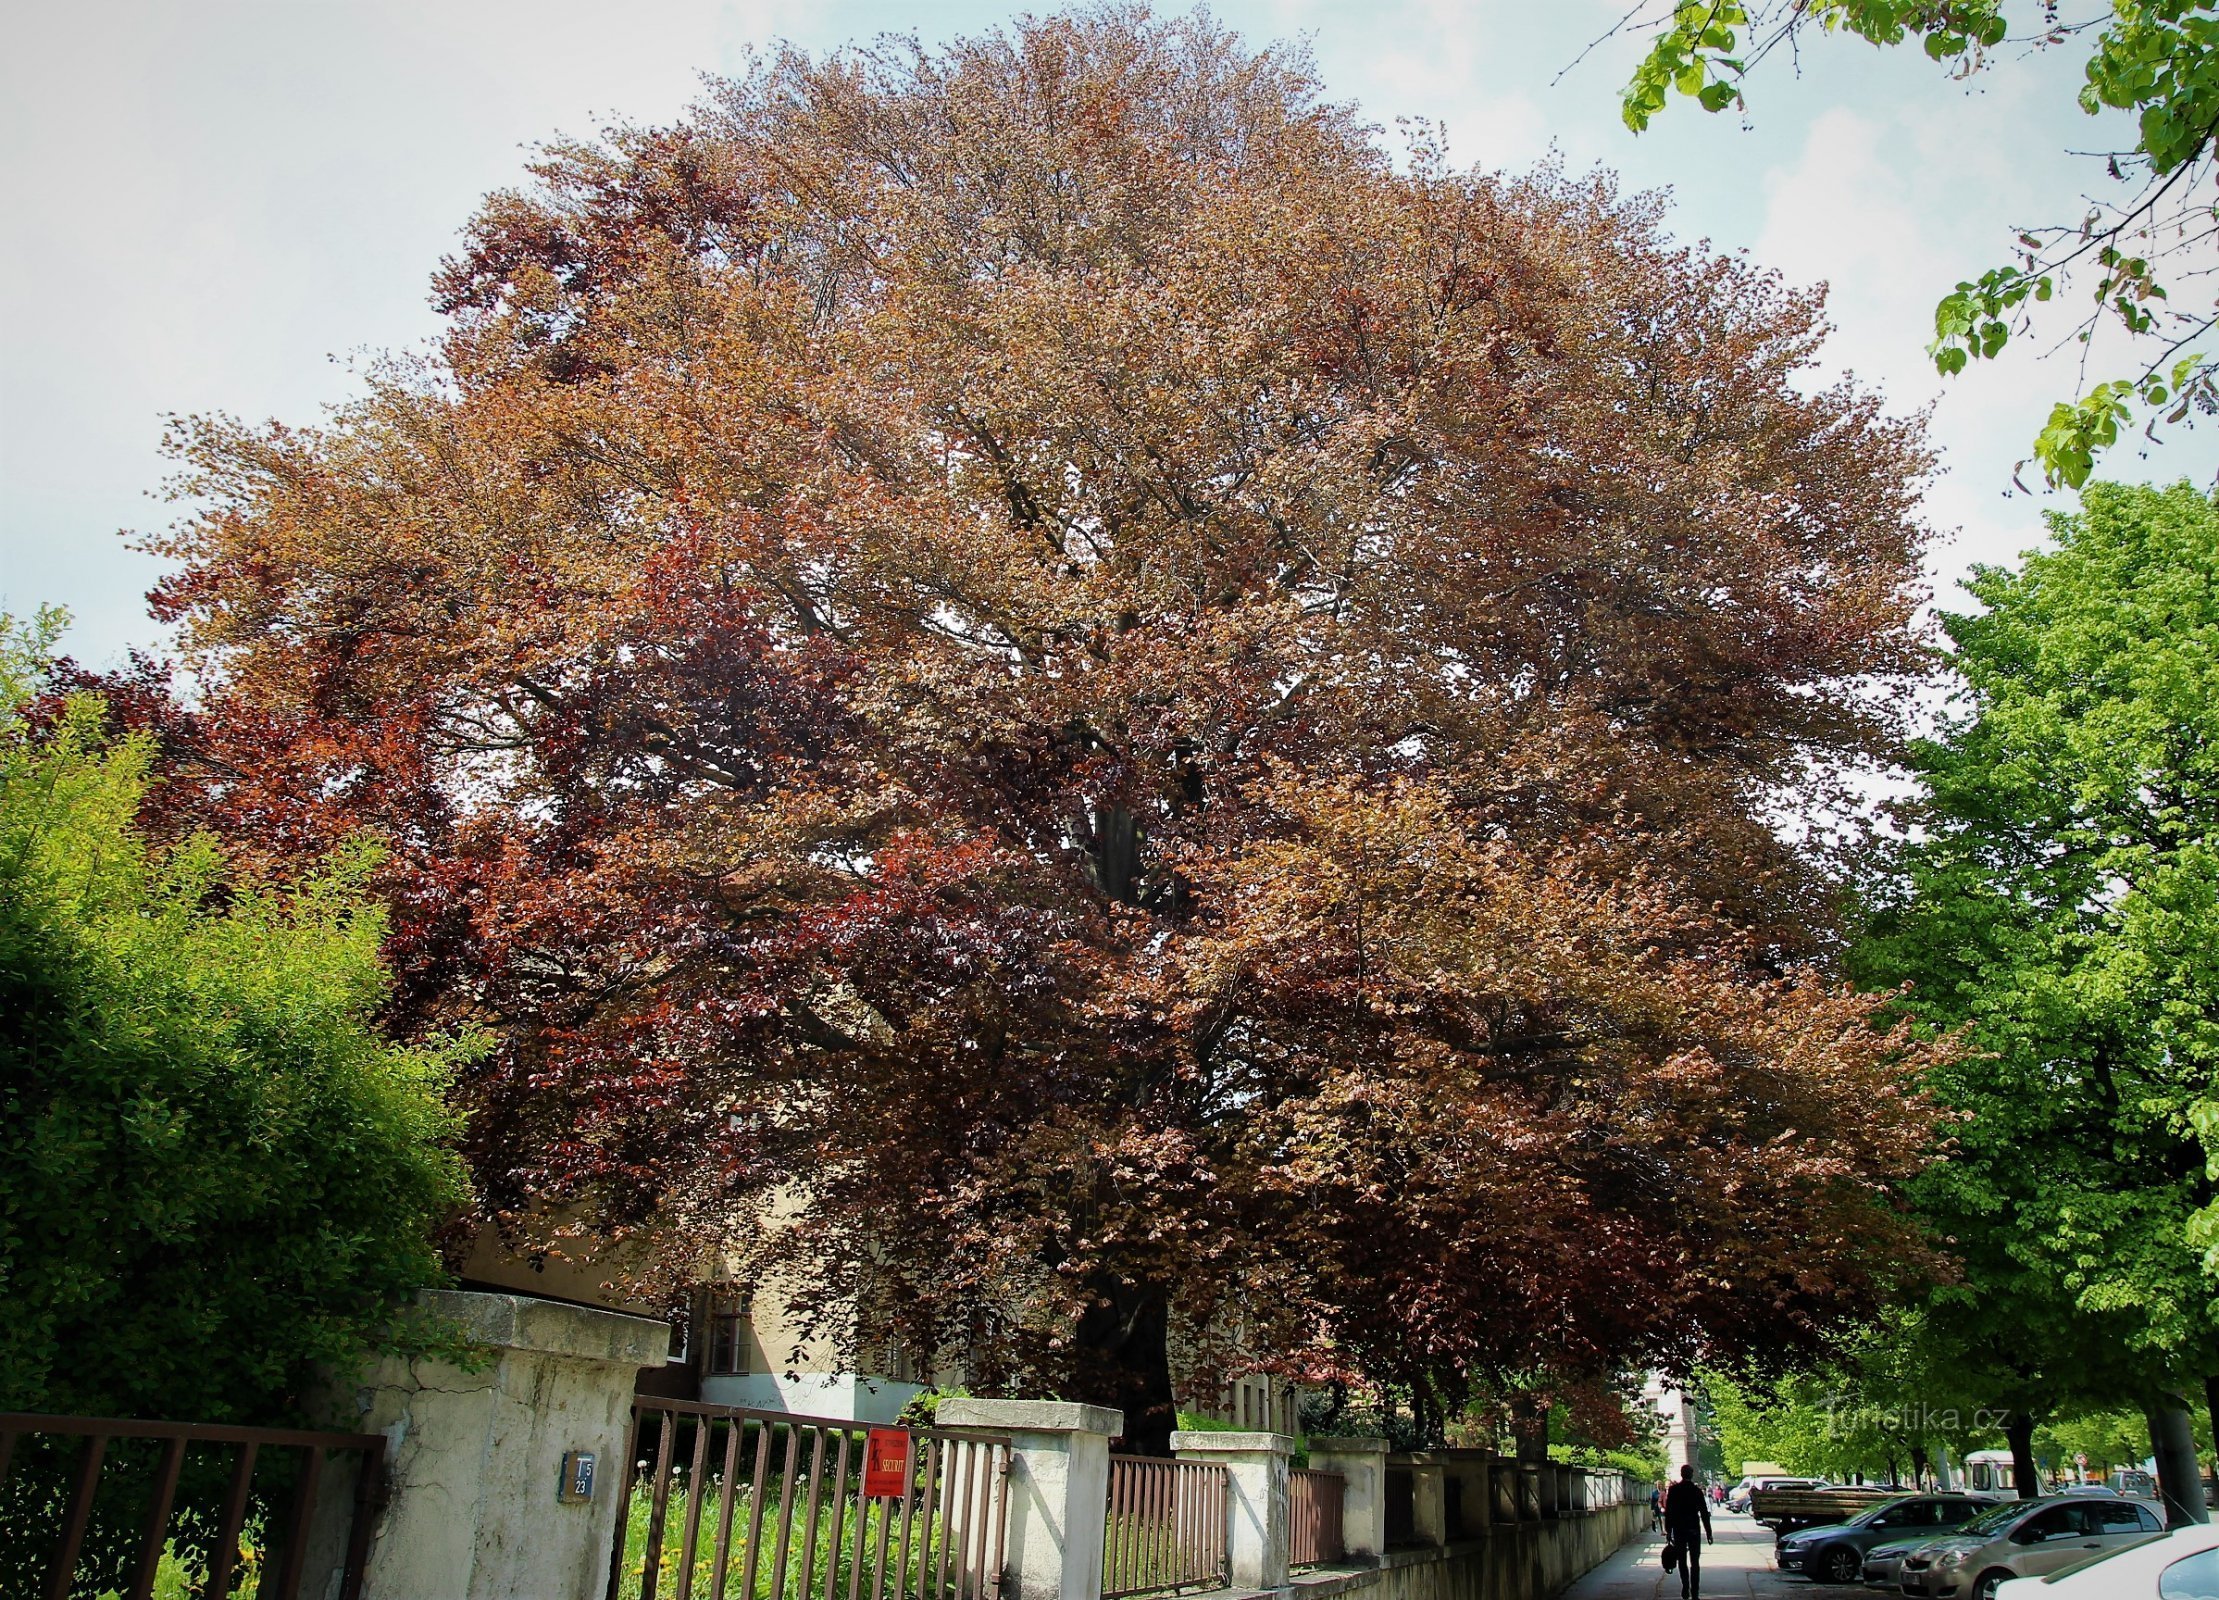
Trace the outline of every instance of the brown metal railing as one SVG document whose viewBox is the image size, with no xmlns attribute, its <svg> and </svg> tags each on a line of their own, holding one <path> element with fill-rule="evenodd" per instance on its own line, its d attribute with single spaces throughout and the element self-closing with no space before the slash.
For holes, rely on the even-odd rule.
<svg viewBox="0 0 2219 1600">
<path fill-rule="evenodd" d="M 1112 1455 L 1105 1531 L 1103 1600 L 1195 1587 L 1224 1587 L 1228 1576 L 1228 1514 L 1227 1473 L 1223 1465 Z"/>
<path fill-rule="evenodd" d="M 867 1424 L 640 1396 L 635 1402 L 607 1600 L 986 1600 L 998 1595 L 1005 1556 L 1009 1439 L 971 1430 L 877 1430 Z M 864 1463 L 872 1432 L 903 1433 L 909 1441 L 890 1493 L 868 1495 Z"/>
<path fill-rule="evenodd" d="M 1297 1568 L 1342 1560 L 1346 1554 L 1343 1533 L 1343 1514 L 1346 1479 L 1341 1473 L 1295 1468 L 1290 1474 L 1289 1564 Z"/>
<path fill-rule="evenodd" d="M 318 1594 L 331 1564 L 340 1568 L 339 1600 L 358 1600 L 373 1513 L 381 1492 L 386 1440 L 376 1435 L 0 1412 L 0 1547 L 36 1559 L 44 1545 L 42 1594 L 60 1600 L 83 1589 L 83 1569 L 128 1600 L 149 1600 L 166 1555 L 205 1564 L 206 1582 L 193 1592 L 207 1600 L 227 1600 L 236 1587 L 270 1600 L 297 1600 L 312 1553 L 320 1560 Z M 352 1487 L 341 1505 L 329 1467 L 331 1456 L 355 1456 Z M 211 1470 L 210 1451 L 230 1452 L 228 1470 Z M 222 1484 L 206 1505 L 178 1505 Z"/>
</svg>

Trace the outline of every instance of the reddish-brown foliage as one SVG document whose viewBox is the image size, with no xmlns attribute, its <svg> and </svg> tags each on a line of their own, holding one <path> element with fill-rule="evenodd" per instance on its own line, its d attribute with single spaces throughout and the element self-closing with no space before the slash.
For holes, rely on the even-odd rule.
<svg viewBox="0 0 2219 1600">
<path fill-rule="evenodd" d="M 437 287 L 452 328 L 438 359 L 382 373 L 370 398 L 315 432 L 192 423 L 179 436 L 207 511 L 165 543 L 182 568 L 158 593 L 213 687 L 201 725 L 209 810 L 280 855 L 365 825 L 390 835 L 406 1025 L 464 1016 L 499 1030 L 500 1057 L 467 1087 L 480 1179 L 501 1208 L 560 1199 L 674 1240 L 681 1265 L 726 1238 L 981 1375 L 1160 1408 L 1166 1326 L 1319 1370 L 1438 1385 L 1792 1346 L 1868 1296 L 1915 1245 L 1889 1194 L 1920 1148 L 1915 1047 L 1811 969 L 1822 885 L 1766 822 L 1781 793 L 1886 744 L 1851 688 L 1912 664 L 1922 442 L 1857 389 L 1799 390 L 1821 309 L 1746 263 L 1669 243 L 1657 207 L 1590 180 L 1455 173 L 1424 149 L 1401 171 L 1283 55 L 1253 55 L 1206 25 L 1117 13 L 1046 20 L 930 55 L 901 48 L 765 64 L 680 125 L 549 150 L 530 192 L 494 197 Z"/>
</svg>

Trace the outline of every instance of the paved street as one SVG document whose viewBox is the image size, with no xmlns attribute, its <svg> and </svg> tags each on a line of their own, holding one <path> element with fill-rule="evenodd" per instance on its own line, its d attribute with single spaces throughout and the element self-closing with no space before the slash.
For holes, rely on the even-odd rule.
<svg viewBox="0 0 2219 1600">
<path fill-rule="evenodd" d="M 1865 1594 L 1861 1588 L 1815 1585 L 1800 1577 L 1778 1573 L 1772 1566 L 1773 1535 L 1746 1516 L 1717 1511 L 1714 1515 L 1715 1542 L 1704 1547 L 1701 1566 L 1704 1600 L 1743 1600 L 1747 1597 L 1803 1596 L 1808 1600 L 1828 1600 Z M 1664 1572 L 1660 1564 L 1661 1536 L 1650 1536 L 1632 1543 L 1566 1591 L 1562 1600 L 1675 1600 L 1680 1593 L 1680 1576 Z"/>
</svg>

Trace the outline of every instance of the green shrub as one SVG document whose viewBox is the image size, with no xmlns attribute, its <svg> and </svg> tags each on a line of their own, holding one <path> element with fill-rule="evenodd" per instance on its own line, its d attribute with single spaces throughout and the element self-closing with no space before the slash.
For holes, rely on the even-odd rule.
<svg viewBox="0 0 2219 1600">
<path fill-rule="evenodd" d="M 354 1368 L 365 1351 L 393 1339 L 396 1312 L 441 1273 L 430 1233 L 466 1196 L 440 1092 L 457 1048 L 397 1049 L 376 1033 L 382 919 L 363 893 L 375 853 L 354 847 L 284 889 L 241 879 L 205 836 L 157 855 L 135 831 L 152 755 L 143 738 L 104 739 L 99 701 L 77 698 L 48 733 L 0 729 L 0 1303 L 0 1409 L 272 1423 L 301 1416 L 319 1371 Z"/>
</svg>

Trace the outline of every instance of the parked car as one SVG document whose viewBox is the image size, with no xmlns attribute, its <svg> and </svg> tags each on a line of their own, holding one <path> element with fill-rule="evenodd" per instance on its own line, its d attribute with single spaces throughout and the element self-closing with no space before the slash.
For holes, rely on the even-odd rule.
<svg viewBox="0 0 2219 1600">
<path fill-rule="evenodd" d="M 2096 1555 L 2042 1579 L 2017 1579 L 2000 1586 L 1997 1600 L 2219 1600 L 2219 1524 L 2187 1524 L 2168 1533 Z"/>
<path fill-rule="evenodd" d="M 1864 1585 L 1894 1594 L 1901 1593 L 1900 1567 L 1903 1560 L 1914 1551 L 1935 1540 L 1935 1534 L 1923 1534 L 1877 1545 L 1865 1552 L 1862 1574 Z"/>
<path fill-rule="evenodd" d="M 1778 1569 L 1829 1583 L 1853 1583 L 1863 1574 L 1866 1555 L 1873 1547 L 1915 1537 L 1922 1541 L 1959 1528 L 1997 1504 L 1993 1497 L 1952 1494 L 1908 1496 L 1889 1501 L 1837 1524 L 1814 1527 L 1782 1535 L 1775 1548 Z"/>
<path fill-rule="evenodd" d="M 1927 1543 L 1903 1556 L 1899 1568 L 1901 1593 L 1925 1600 L 1995 1600 L 2000 1585 L 2015 1578 L 2045 1576 L 2092 1554 L 2143 1540 L 2164 1530 L 2151 1506 L 2115 1496 L 2069 1495 L 2007 1502 L 1973 1520 L 1955 1534 Z"/>
</svg>

